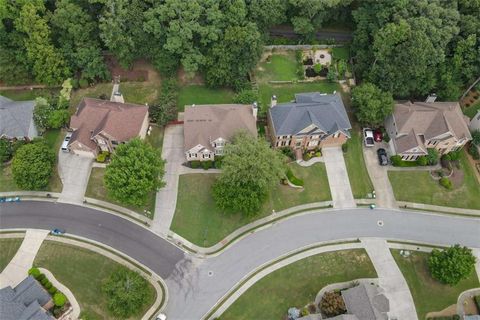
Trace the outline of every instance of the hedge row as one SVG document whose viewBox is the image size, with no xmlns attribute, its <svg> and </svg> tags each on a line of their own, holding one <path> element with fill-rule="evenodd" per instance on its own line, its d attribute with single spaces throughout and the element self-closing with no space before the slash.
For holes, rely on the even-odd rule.
<svg viewBox="0 0 480 320">
<path fill-rule="evenodd" d="M 32 276 L 40 283 L 41 283 L 45 290 L 49 292 L 52 295 L 54 303 L 56 307 L 63 307 L 67 301 L 67 300 L 64 294 L 62 293 L 55 287 L 52 284 L 44 274 L 40 272 L 41 271 L 37 268 L 33 267 L 34 268 L 29 269 L 28 274 Z"/>
<path fill-rule="evenodd" d="M 289 181 L 293 184 L 297 186 L 304 186 L 304 181 L 301 179 L 296 177 L 293 173 L 291 169 L 289 168 L 286 173 L 286 175 Z"/>
</svg>

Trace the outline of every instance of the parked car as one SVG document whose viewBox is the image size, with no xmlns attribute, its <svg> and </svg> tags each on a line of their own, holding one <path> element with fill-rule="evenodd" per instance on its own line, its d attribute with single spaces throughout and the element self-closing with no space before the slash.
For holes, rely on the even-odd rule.
<svg viewBox="0 0 480 320">
<path fill-rule="evenodd" d="M 165 314 L 161 313 L 157 315 L 156 320 L 167 320 L 167 318 Z"/>
<path fill-rule="evenodd" d="M 377 150 L 377 154 L 379 162 L 379 163 L 381 166 L 385 166 L 388 165 L 388 158 L 386 150 L 382 148 L 380 148 Z"/>
<path fill-rule="evenodd" d="M 66 231 L 63 229 L 56 228 L 52 230 L 51 229 L 50 234 L 53 235 L 57 236 L 64 235 Z"/>
<path fill-rule="evenodd" d="M 363 133 L 364 143 L 366 147 L 370 147 L 374 146 L 374 141 L 373 130 L 368 128 L 364 128 L 363 131 Z"/>
<path fill-rule="evenodd" d="M 381 142 L 383 139 L 383 134 L 381 130 L 380 129 L 376 129 L 373 133 L 375 143 L 376 142 Z"/>
<path fill-rule="evenodd" d="M 18 197 L 0 197 L 0 202 L 20 202 L 20 198 Z"/>
<path fill-rule="evenodd" d="M 68 145 L 71 138 L 72 134 L 70 131 L 69 133 L 67 133 L 63 141 L 61 146 L 61 150 L 64 152 L 69 152 Z"/>
</svg>

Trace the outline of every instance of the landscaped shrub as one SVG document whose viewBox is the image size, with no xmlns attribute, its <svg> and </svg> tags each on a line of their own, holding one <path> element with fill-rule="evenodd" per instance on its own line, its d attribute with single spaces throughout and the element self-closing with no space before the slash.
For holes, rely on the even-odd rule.
<svg viewBox="0 0 480 320">
<path fill-rule="evenodd" d="M 313 66 L 313 71 L 314 69 L 315 73 L 319 74 L 321 72 L 322 68 L 323 68 L 321 64 L 318 63 Z"/>
<path fill-rule="evenodd" d="M 343 144 L 342 145 L 342 149 L 343 153 L 347 153 L 348 149 L 348 144 L 347 142 Z"/>
<path fill-rule="evenodd" d="M 295 157 L 294 153 L 292 149 L 288 147 L 284 147 L 280 148 L 281 153 L 283 154 L 289 158 L 293 160 Z"/>
<path fill-rule="evenodd" d="M 11 142 L 5 139 L 0 139 L 0 165 L 4 162 L 10 160 L 13 154 L 13 151 Z"/>
<path fill-rule="evenodd" d="M 426 166 L 428 164 L 428 160 L 425 156 L 421 156 L 417 159 L 416 163 L 420 166 Z"/>
<path fill-rule="evenodd" d="M 32 276 L 36 279 L 38 279 L 38 278 L 41 273 L 39 269 L 35 267 L 31 267 L 33 268 L 29 269 L 28 274 Z"/>
<path fill-rule="evenodd" d="M 109 155 L 109 152 L 105 151 L 103 151 L 99 153 L 96 158 L 96 161 L 100 163 L 104 163 Z"/>
<path fill-rule="evenodd" d="M 258 97 L 258 92 L 254 90 L 242 90 L 234 96 L 233 101 L 234 103 L 241 104 L 251 104 L 259 100 Z"/>
<path fill-rule="evenodd" d="M 202 168 L 205 170 L 207 170 L 213 167 L 213 162 L 209 160 L 207 161 L 205 161 L 201 162 Z"/>
<path fill-rule="evenodd" d="M 480 159 L 480 153 L 478 151 L 477 146 L 473 145 L 475 144 L 470 144 L 469 149 L 468 147 L 468 152 L 472 157 L 473 159 L 478 160 Z"/>
<path fill-rule="evenodd" d="M 428 266 L 432 276 L 434 278 L 445 284 L 455 285 L 460 281 L 467 278 L 474 270 L 476 260 L 472 253 L 471 249 L 459 245 L 455 245 L 444 250 L 433 249 L 428 260 Z"/>
<path fill-rule="evenodd" d="M 315 152 L 315 157 L 321 157 L 322 155 L 321 151 L 320 150 Z"/>
<path fill-rule="evenodd" d="M 40 281 L 43 286 L 45 286 L 48 282 L 49 284 L 49 281 L 46 277 L 44 278 Z"/>
<path fill-rule="evenodd" d="M 48 290 L 49 289 L 53 287 L 51 286 L 53 286 L 51 282 L 48 281 L 44 286 L 44 288 Z"/>
<path fill-rule="evenodd" d="M 427 149 L 428 153 L 427 158 L 429 166 L 430 165 L 434 165 L 438 164 L 439 155 L 437 150 L 433 148 L 429 148 Z"/>
<path fill-rule="evenodd" d="M 301 316 L 304 317 L 310 314 L 310 312 L 307 306 L 303 307 L 305 308 L 302 308 L 301 312 Z"/>
<path fill-rule="evenodd" d="M 79 87 L 79 80 L 77 78 L 73 78 L 71 84 L 72 84 L 72 88 L 74 89 L 78 89 Z"/>
<path fill-rule="evenodd" d="M 42 273 L 41 273 L 35 278 L 40 282 L 47 277 Z"/>
<path fill-rule="evenodd" d="M 63 293 L 57 292 L 53 295 L 53 301 L 55 305 L 55 306 L 59 307 L 63 307 L 65 304 L 67 300 L 65 295 Z"/>
<path fill-rule="evenodd" d="M 393 166 L 401 166 L 401 164 L 403 161 L 400 155 L 395 155 L 391 156 L 390 160 Z"/>
<path fill-rule="evenodd" d="M 88 87 L 89 84 L 87 80 L 83 78 L 81 79 L 80 79 L 78 83 L 79 83 L 79 87 L 81 88 L 85 88 Z"/>
<path fill-rule="evenodd" d="M 289 181 L 293 184 L 299 186 L 304 186 L 304 181 L 302 179 L 298 178 L 295 176 L 290 168 L 287 169 L 286 175 Z"/>
<path fill-rule="evenodd" d="M 309 152 L 305 152 L 307 153 L 304 153 L 303 158 L 304 161 L 307 161 L 311 159 L 312 157 L 312 156 Z"/>
<path fill-rule="evenodd" d="M 222 156 L 215 156 L 214 165 L 215 168 L 217 169 L 221 169 L 223 160 L 225 158 Z"/>
<path fill-rule="evenodd" d="M 194 169 L 199 168 L 201 164 L 199 160 L 192 160 L 194 161 L 190 161 L 190 167 Z"/>
<path fill-rule="evenodd" d="M 319 305 L 320 310 L 328 317 L 333 317 L 345 313 L 346 309 L 344 301 L 340 293 L 331 291 L 333 292 L 326 292 L 323 296 Z"/>
<path fill-rule="evenodd" d="M 441 185 L 446 188 L 446 189 L 451 190 L 453 187 L 452 183 L 450 179 L 446 177 L 442 177 L 439 181 L 440 185 Z"/>
<path fill-rule="evenodd" d="M 52 295 L 53 295 L 58 291 L 57 288 L 52 285 L 52 287 L 48 289 L 48 292 Z"/>
</svg>

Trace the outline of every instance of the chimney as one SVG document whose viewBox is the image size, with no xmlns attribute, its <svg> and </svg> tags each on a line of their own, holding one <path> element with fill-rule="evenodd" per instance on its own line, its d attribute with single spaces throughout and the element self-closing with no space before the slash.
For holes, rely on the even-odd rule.
<svg viewBox="0 0 480 320">
<path fill-rule="evenodd" d="M 427 103 L 431 103 L 435 102 L 435 101 L 437 97 L 438 96 L 434 93 L 432 94 L 430 94 L 427 98 L 425 102 Z"/>
<path fill-rule="evenodd" d="M 277 98 L 276 95 L 273 95 L 271 98 L 271 106 L 269 107 L 274 108 L 272 107 L 276 106 L 277 102 Z"/>
<path fill-rule="evenodd" d="M 257 102 L 253 102 L 252 107 L 253 116 L 255 119 L 256 120 L 257 120 L 258 110 L 258 106 Z"/>
</svg>

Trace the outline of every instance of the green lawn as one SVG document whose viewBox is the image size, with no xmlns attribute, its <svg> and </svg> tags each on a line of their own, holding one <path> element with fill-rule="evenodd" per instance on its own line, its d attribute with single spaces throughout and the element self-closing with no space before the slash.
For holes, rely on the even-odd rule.
<svg viewBox="0 0 480 320">
<path fill-rule="evenodd" d="M 427 261 L 429 255 L 426 253 L 414 252 L 406 259 L 399 254 L 399 250 L 391 250 L 394 257 L 407 282 L 413 297 L 419 320 L 423 320 L 428 312 L 440 311 L 457 302 L 457 299 L 460 293 L 471 288 L 479 287 L 479 283 L 475 271 L 466 279 L 454 286 L 444 285 L 432 278 L 428 269 Z"/>
<path fill-rule="evenodd" d="M 1 273 L 8 264 L 16 253 L 20 246 L 23 240 L 22 238 L 2 238 L 0 241 L 0 271 Z"/>
<path fill-rule="evenodd" d="M 159 93 L 159 85 L 145 82 L 121 82 L 120 87 L 120 91 L 123 95 L 125 102 L 128 103 L 144 104 L 146 103 L 151 104 L 155 102 Z M 94 86 L 72 91 L 72 94 L 70 104 L 70 109 L 73 113 L 83 97 L 99 98 L 101 95 L 105 95 L 109 100 L 111 95 L 113 84 L 111 83 L 99 83 Z"/>
<path fill-rule="evenodd" d="M 34 100 L 38 97 L 47 97 L 51 94 L 57 94 L 59 91 L 59 89 L 32 89 L 34 90 L 27 89 L 23 89 L 21 90 L 0 90 L 0 95 L 2 95 L 10 99 L 18 101 L 33 100 Z"/>
<path fill-rule="evenodd" d="M 478 110 L 480 110 L 480 100 L 473 105 L 467 108 L 465 108 L 463 109 L 463 113 L 469 117 L 471 119 L 476 115 Z"/>
<path fill-rule="evenodd" d="M 15 183 L 13 179 L 11 165 L 7 165 L 3 166 L 0 166 L 0 192 L 15 191 L 21 190 Z M 44 137 L 45 141 L 49 147 L 53 150 L 56 156 L 58 156 L 58 152 L 64 137 L 64 132 L 59 129 L 52 129 L 45 132 Z M 57 165 L 55 164 L 49 184 L 46 189 L 46 191 L 57 192 L 61 192 L 63 186 L 60 178 L 58 172 Z"/>
<path fill-rule="evenodd" d="M 301 204 L 330 200 L 331 197 L 324 164 L 320 163 L 308 168 L 302 168 L 296 164 L 292 165 L 292 171 L 297 177 L 305 181 L 305 190 L 294 189 L 288 186 L 278 185 L 270 194 L 260 213 L 253 217 L 245 217 L 238 213 L 232 213 L 224 212 L 217 207 L 211 194 L 211 188 L 218 174 L 189 174 L 180 176 L 176 211 L 171 226 L 172 230 L 188 240 L 198 245 L 208 247 L 218 242 L 235 230 L 244 225 L 272 213 L 272 209 L 278 211 Z"/>
<path fill-rule="evenodd" d="M 368 193 L 373 192 L 373 186 L 366 168 L 362 150 L 362 138 L 359 132 L 352 128 L 351 133 L 351 137 L 348 141 L 348 150 L 344 157 L 353 194 L 354 198 L 359 199 L 366 198 Z"/>
<path fill-rule="evenodd" d="M 339 83 L 333 83 L 326 81 L 319 81 L 317 82 L 304 83 L 286 84 L 269 84 L 267 83 L 259 84 L 260 108 L 260 113 L 266 114 L 266 110 L 270 107 L 271 97 L 275 94 L 277 97 L 277 102 L 280 103 L 289 102 L 293 100 L 296 93 L 314 92 L 329 93 L 333 93 L 333 91 L 340 91 Z"/>
<path fill-rule="evenodd" d="M 253 285 L 230 306 L 221 316 L 221 320 L 260 319 L 284 319 L 289 308 L 293 306 L 301 308 L 314 300 L 317 293 L 325 286 L 334 283 L 350 281 L 361 278 L 377 278 L 376 272 L 366 253 L 362 248 L 357 250 L 349 250 L 319 254 L 293 263 L 269 274 Z"/>
<path fill-rule="evenodd" d="M 431 178 L 428 172 L 408 171 L 389 171 L 388 175 L 394 191 L 395 197 L 398 201 L 404 201 L 429 204 L 452 207 L 476 209 L 480 209 L 480 185 L 477 181 L 474 175 L 473 169 L 466 158 L 465 152 L 462 151 L 460 161 L 462 170 L 464 171 L 464 180 L 462 185 L 452 190 L 448 190 L 443 187 L 436 181 Z"/>
<path fill-rule="evenodd" d="M 207 104 L 227 104 L 233 102 L 234 93 L 231 89 L 213 88 L 209 88 L 205 86 L 201 85 L 188 85 L 180 88 L 178 99 L 177 103 L 179 112 L 185 111 L 184 110 L 185 105 L 198 104 L 196 105 Z"/>
<path fill-rule="evenodd" d="M 120 268 L 125 268 L 124 266 L 104 256 L 85 249 L 52 241 L 45 241 L 42 245 L 35 259 L 34 264 L 36 266 L 44 268 L 52 272 L 55 278 L 70 289 L 79 303 L 82 311 L 82 316 L 90 320 L 111 319 L 117 319 L 107 311 L 107 297 L 102 291 L 101 287 L 103 282 L 106 281 L 112 272 Z M 151 306 L 154 302 L 155 298 L 155 289 L 149 284 L 147 288 L 149 294 L 142 309 L 136 316 L 130 319 L 139 319 Z"/>
<path fill-rule="evenodd" d="M 298 78 L 296 72 L 297 68 L 296 64 L 295 51 L 288 51 L 283 54 L 273 54 L 268 62 L 266 61 L 260 63 L 257 69 L 256 75 L 258 81 L 263 83 L 270 81 L 284 81 L 297 80 Z"/>
<path fill-rule="evenodd" d="M 342 47 L 336 47 L 332 48 L 332 56 L 334 59 L 341 60 L 339 59 L 347 60 L 349 59 L 350 55 L 348 46 L 344 46 Z"/>
</svg>

